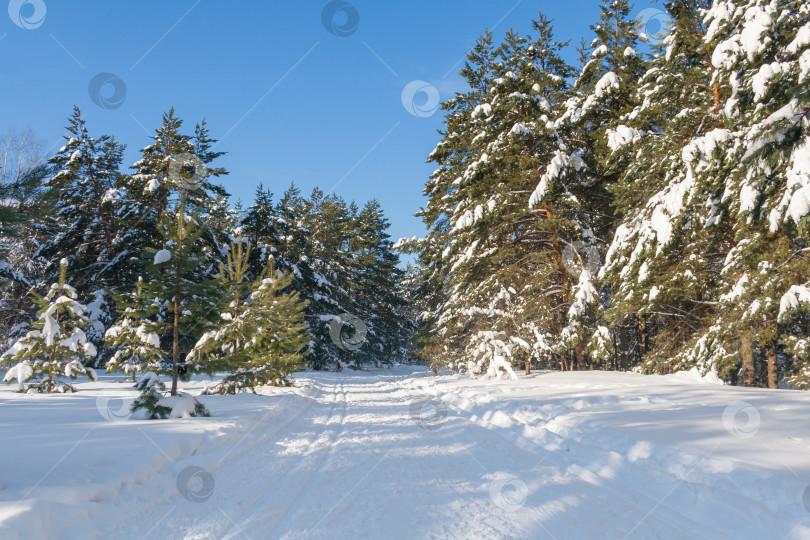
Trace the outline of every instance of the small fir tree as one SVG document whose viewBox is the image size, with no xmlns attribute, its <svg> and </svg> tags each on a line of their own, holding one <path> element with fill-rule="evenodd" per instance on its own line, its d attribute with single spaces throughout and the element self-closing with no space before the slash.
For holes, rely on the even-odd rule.
<svg viewBox="0 0 810 540">
<path fill-rule="evenodd" d="M 91 378 L 95 378 L 91 368 L 85 368 L 81 362 L 95 359 L 97 352 L 95 347 L 88 339 L 83 329 L 88 327 L 92 322 L 86 315 L 86 307 L 78 302 L 76 290 L 66 282 L 68 262 L 62 258 L 58 282 L 51 285 L 46 294 L 34 300 L 39 308 L 37 320 L 33 324 L 34 330 L 29 332 L 0 357 L 5 364 L 28 362 L 31 368 L 31 377 L 42 377 L 42 381 L 30 386 L 42 392 L 50 393 L 55 389 L 65 391 L 75 391 L 74 387 L 54 378 L 64 376 L 74 379 L 80 374 L 88 374 Z"/>
<path fill-rule="evenodd" d="M 105 333 L 105 347 L 114 352 L 105 365 L 108 372 L 122 371 L 132 377 L 132 382 L 136 383 L 136 373 L 146 370 L 159 370 L 165 354 L 160 348 L 160 324 L 152 320 L 159 308 L 152 299 L 145 295 L 143 279 L 139 277 L 135 290 L 129 293 L 117 295 L 115 303 L 120 317 Z"/>
</svg>

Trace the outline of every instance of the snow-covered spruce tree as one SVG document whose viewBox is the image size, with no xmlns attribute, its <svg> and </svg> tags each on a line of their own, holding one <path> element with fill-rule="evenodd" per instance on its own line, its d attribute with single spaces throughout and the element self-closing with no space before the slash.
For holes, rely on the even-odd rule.
<svg viewBox="0 0 810 540">
<path fill-rule="evenodd" d="M 258 279 L 264 272 L 271 257 L 276 268 L 293 276 L 293 287 L 306 302 L 306 325 L 313 338 L 307 349 L 306 361 L 317 370 L 338 362 L 339 350 L 332 344 L 329 335 L 328 322 L 333 316 L 349 309 L 340 307 L 345 304 L 345 293 L 336 283 L 336 275 L 325 256 L 331 257 L 340 246 L 327 243 L 332 249 L 331 253 L 325 250 L 319 238 L 331 232 L 320 211 L 321 191 L 315 189 L 310 200 L 303 199 L 297 186 L 291 185 L 274 206 L 270 190 L 258 189 L 255 202 L 248 210 L 240 228 L 250 243 L 256 246 L 251 255 L 249 277 L 251 281 Z M 340 228 L 332 231 L 334 238 L 342 238 Z"/>
<path fill-rule="evenodd" d="M 63 376 L 75 379 L 80 374 L 86 374 L 95 380 L 95 372 L 90 368 L 85 368 L 81 362 L 95 359 L 97 352 L 95 346 L 87 339 L 84 330 L 91 322 L 86 315 L 86 307 L 78 302 L 76 290 L 66 282 L 68 263 L 67 259 L 61 259 L 58 283 L 52 284 L 45 295 L 34 300 L 38 307 L 38 318 L 33 324 L 34 329 L 18 340 L 0 358 L 6 365 L 23 363 L 31 377 L 38 377 L 43 380 L 28 386 L 41 392 L 64 391 L 75 391 L 74 387 L 65 382 L 55 378 Z"/>
<path fill-rule="evenodd" d="M 136 374 L 145 371 L 159 370 L 164 360 L 164 354 L 160 347 L 160 338 L 161 324 L 153 319 L 159 310 L 153 299 L 144 294 L 142 278 L 138 278 L 133 291 L 116 295 L 115 301 L 118 318 L 114 324 L 108 328 L 105 334 L 105 347 L 114 352 L 105 365 L 108 372 L 122 371 L 132 377 L 132 382 L 136 383 Z"/>
<path fill-rule="evenodd" d="M 366 344 L 352 352 L 351 360 L 355 365 L 370 364 L 377 365 L 403 361 L 407 356 L 411 322 L 401 314 L 405 301 L 398 287 L 405 274 L 398 268 L 399 258 L 394 251 L 387 230 L 390 226 L 382 211 L 380 204 L 375 198 L 366 203 L 354 220 L 353 234 L 349 241 L 352 254 L 352 270 L 350 296 L 354 307 L 354 315 L 360 318 L 367 326 Z"/>
<path fill-rule="evenodd" d="M 139 397 L 134 401 L 131 407 L 131 412 L 143 414 L 149 419 L 183 418 L 192 417 L 207 417 L 211 414 L 206 407 L 194 397 L 187 393 L 181 391 L 176 395 L 164 396 L 165 385 L 155 372 L 146 372 L 140 376 L 135 386 L 140 393 Z"/>
<path fill-rule="evenodd" d="M 45 218 L 42 224 L 50 233 L 38 251 L 38 255 L 47 260 L 56 261 L 66 257 L 71 263 L 73 282 L 81 300 L 93 311 L 94 325 L 88 329 L 88 337 L 99 347 L 103 339 L 104 326 L 110 322 L 109 308 L 104 297 L 104 289 L 120 287 L 129 262 L 120 252 L 119 234 L 122 226 L 120 215 L 123 192 L 119 189 L 120 179 L 119 171 L 124 147 L 111 136 L 104 135 L 96 139 L 90 136 L 78 108 L 74 108 L 67 130 L 66 143 L 50 161 L 55 172 L 46 182 L 48 189 L 47 196 L 55 207 L 53 215 Z M 59 270 L 57 264 L 50 264 L 46 270 L 46 280 L 55 280 Z"/>
<path fill-rule="evenodd" d="M 166 210 L 159 226 L 162 249 L 148 248 L 144 255 L 144 264 L 149 274 L 143 285 L 143 293 L 146 297 L 155 299 L 162 309 L 161 318 L 165 321 L 171 349 L 169 356 L 172 378 L 171 395 L 176 396 L 178 392 L 178 379 L 182 371 L 203 369 L 199 363 L 187 365 L 181 361 L 181 354 L 190 350 L 197 338 L 212 324 L 219 302 L 219 291 L 215 280 L 208 277 L 204 260 L 199 248 L 199 240 L 204 231 L 198 211 L 186 209 L 185 196 L 181 191 L 180 201 Z"/>
<path fill-rule="evenodd" d="M 221 315 L 222 320 L 218 327 L 203 334 L 188 356 L 189 362 L 201 361 L 231 372 L 212 391 L 224 394 L 232 394 L 266 385 L 291 385 L 290 375 L 304 366 L 304 351 L 310 339 L 304 323 L 304 304 L 297 291 L 291 290 L 292 274 L 276 271 L 271 257 L 265 273 L 252 284 L 246 282 L 250 249 L 239 239 L 232 247 L 226 262 L 220 269 L 220 282 L 227 291 L 225 311 Z"/>
<path fill-rule="evenodd" d="M 360 317 L 356 294 L 357 288 L 353 278 L 354 263 L 353 248 L 359 241 L 355 233 L 356 205 L 349 205 L 340 197 L 334 194 L 326 195 L 316 187 L 304 204 L 302 214 L 308 241 L 305 246 L 302 264 L 298 263 L 292 270 L 302 273 L 304 287 L 310 291 L 301 290 L 303 297 L 309 302 L 308 321 L 314 340 L 313 353 L 315 361 L 312 367 L 321 367 L 355 361 L 360 364 L 367 346 L 363 346 L 361 351 L 346 351 L 332 342 L 329 332 L 329 324 L 335 316 L 345 313 Z"/>
<path fill-rule="evenodd" d="M 67 258 L 72 264 L 73 272 L 81 293 L 90 293 L 81 289 L 92 286 L 97 288 L 118 283 L 121 261 L 115 261 L 114 242 L 118 233 L 117 203 L 121 200 L 121 192 L 117 189 L 119 171 L 124 147 L 106 134 L 97 139 L 90 137 L 85 123 L 78 108 L 74 108 L 67 130 L 66 143 L 50 161 L 56 171 L 46 182 L 58 207 L 52 226 L 56 234 L 42 245 L 40 253 L 50 259 Z"/>
</svg>

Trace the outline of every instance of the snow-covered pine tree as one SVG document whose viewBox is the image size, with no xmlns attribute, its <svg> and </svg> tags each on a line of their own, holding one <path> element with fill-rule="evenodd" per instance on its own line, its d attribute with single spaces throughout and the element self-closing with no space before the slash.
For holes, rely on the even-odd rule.
<svg viewBox="0 0 810 540">
<path fill-rule="evenodd" d="M 647 371 L 667 370 L 671 358 L 699 325 L 716 298 L 713 291 L 730 238 L 727 220 L 717 219 L 717 205 L 721 196 L 724 162 L 713 157 L 716 146 L 715 130 L 723 119 L 718 116 L 717 87 L 711 80 L 712 67 L 708 48 L 703 42 L 707 27 L 702 20 L 706 3 L 699 1 L 679 1 L 666 4 L 673 24 L 646 73 L 641 77 L 637 88 L 634 108 L 619 119 L 619 123 L 608 131 L 608 148 L 604 162 L 622 172 L 620 178 L 610 186 L 619 220 L 600 278 L 611 290 L 610 308 L 604 314 L 611 328 L 623 329 L 618 361 L 622 368 L 644 361 L 640 366 Z M 715 215 L 710 235 L 689 223 L 708 223 L 711 215 Z M 698 158 L 687 163 L 684 156 Z"/>
<path fill-rule="evenodd" d="M 187 211 L 184 194 L 181 190 L 180 201 L 166 209 L 158 227 L 162 245 L 161 249 L 147 248 L 144 254 L 144 264 L 149 274 L 143 285 L 143 293 L 146 297 L 155 299 L 162 309 L 161 318 L 165 321 L 170 333 L 171 351 L 169 355 L 172 377 L 171 396 L 177 395 L 177 386 L 181 368 L 203 369 L 200 364 L 185 365 L 181 360 L 181 354 L 188 352 L 201 334 L 212 324 L 219 304 L 219 290 L 214 279 L 209 278 L 204 257 L 199 250 L 199 240 L 204 230 L 198 210 L 193 208 Z"/>
<path fill-rule="evenodd" d="M 196 126 L 193 136 L 182 132 L 183 121 L 175 115 L 174 108 L 163 115 L 161 124 L 152 136 L 153 142 L 141 150 L 141 158 L 133 166 L 134 174 L 122 177 L 122 186 L 127 195 L 120 212 L 120 220 L 128 226 L 116 240 L 116 252 L 128 260 L 137 259 L 148 248 L 160 249 L 160 225 L 166 214 L 170 212 L 183 192 L 189 212 L 197 215 L 201 230 L 198 249 L 203 258 L 207 274 L 212 277 L 224 256 L 229 231 L 219 230 L 222 220 L 222 207 L 228 195 L 221 186 L 214 185 L 211 178 L 228 174 L 225 170 L 211 164 L 224 153 L 212 151 L 215 141 L 210 139 L 205 121 Z M 136 265 L 130 265 L 127 283 L 134 283 L 142 269 Z"/>
<path fill-rule="evenodd" d="M 724 261 L 718 289 L 718 304 L 700 335 L 676 361 L 699 364 L 705 369 L 712 366 L 730 374 L 741 361 L 743 382 L 746 386 L 761 385 L 777 387 L 781 374 L 789 385 L 809 386 L 810 360 L 805 337 L 808 331 L 810 258 L 807 251 L 810 204 L 810 26 L 810 6 L 800 2 L 768 2 L 752 0 L 741 5 L 717 1 L 706 15 L 708 29 L 705 41 L 712 50 L 713 80 L 721 92 L 721 110 L 732 128 L 726 152 L 730 165 L 728 174 L 724 176 L 718 214 L 729 221 L 733 241 Z M 778 358 L 783 352 L 786 358 L 780 367 Z M 733 344 L 739 342 L 739 358 Z"/>
<path fill-rule="evenodd" d="M 160 338 L 161 324 L 153 319 L 159 310 L 153 299 L 143 293 L 143 280 L 139 277 L 134 290 L 127 293 L 120 293 L 115 296 L 116 310 L 118 317 L 115 323 L 105 331 L 105 347 L 112 351 L 112 355 L 105 365 L 108 372 L 122 371 L 132 377 L 132 382 L 136 383 L 136 374 L 145 371 L 159 370 L 164 362 L 164 354 L 160 347 Z"/>
<path fill-rule="evenodd" d="M 564 96 L 571 69 L 559 56 L 564 44 L 554 40 L 551 22 L 541 14 L 533 26 L 539 35 L 534 43 L 510 31 L 501 46 L 493 53 L 489 34 L 479 39 L 462 74 L 466 75 L 472 91 L 446 103 L 448 132 L 430 158 L 440 164 L 425 192 L 431 197 L 424 215 L 431 232 L 422 244 L 422 263 L 441 287 L 434 298 L 441 301 L 434 309 L 437 326 L 434 336 L 443 341 L 444 355 L 452 366 L 465 367 L 470 356 L 480 359 L 470 370 L 477 373 L 489 372 L 489 362 L 505 366 L 506 359 L 529 366 L 534 359 L 550 361 L 564 324 L 568 288 L 561 259 L 561 239 L 569 237 L 572 224 L 567 212 L 550 211 L 551 204 L 578 205 L 567 190 L 562 190 L 546 208 L 530 208 L 531 191 L 549 174 L 541 164 L 552 163 L 560 144 L 551 119 Z"/>
<path fill-rule="evenodd" d="M 553 128 L 559 146 L 550 159 L 545 162 L 545 170 L 532 195 L 530 205 L 533 209 L 546 212 L 550 221 L 560 217 L 568 227 L 557 226 L 556 242 L 558 247 L 557 265 L 560 276 L 564 310 L 560 338 L 556 346 L 563 362 L 582 368 L 594 352 L 588 349 L 588 343 L 603 343 L 604 328 L 596 328 L 593 316 L 587 325 L 581 318 L 584 313 L 596 313 L 599 305 L 599 294 L 581 295 L 584 290 L 596 289 L 593 283 L 584 284 L 583 279 L 593 277 L 602 249 L 611 233 L 613 208 L 608 190 L 618 177 L 620 169 L 603 160 L 610 143 L 610 130 L 615 126 L 620 115 L 631 106 L 636 81 L 644 67 L 644 62 L 636 50 L 638 38 L 633 20 L 629 18 L 631 6 L 626 0 L 605 0 L 601 6 L 599 22 L 591 26 L 596 36 L 589 46 L 580 45 L 579 52 L 584 64 L 574 86 L 572 94 L 560 108 L 560 114 L 554 119 Z"/>
<path fill-rule="evenodd" d="M 11 130 L 4 137 L 0 137 L 0 225 L 0 328 L 4 337 L 0 339 L 0 347 L 10 346 L 11 341 L 26 331 L 28 322 L 34 313 L 33 306 L 28 297 L 28 290 L 42 277 L 47 262 L 36 256 L 47 231 L 42 226 L 43 218 L 54 213 L 50 198 L 44 186 L 44 181 L 51 176 L 50 166 L 44 162 L 41 152 L 42 145 L 30 131 L 18 132 Z"/>
<path fill-rule="evenodd" d="M 97 353 L 95 346 L 87 339 L 84 330 L 91 322 L 86 315 L 86 307 L 78 302 L 76 290 L 67 283 L 68 260 L 62 259 L 60 263 L 60 269 L 58 281 L 50 286 L 45 295 L 34 300 L 38 307 L 38 319 L 31 325 L 35 328 L 15 342 L 0 358 L 5 365 L 22 363 L 31 368 L 30 373 L 32 377 L 42 377 L 40 382 L 29 385 L 29 389 L 35 389 L 40 392 L 65 391 L 76 391 L 71 385 L 54 377 L 67 377 L 74 379 L 81 374 L 86 374 L 95 380 L 95 372 L 90 368 L 85 368 L 83 362 L 94 360 Z"/>
<path fill-rule="evenodd" d="M 257 387 L 265 385 L 291 385 L 290 374 L 304 366 L 303 358 L 306 346 L 310 339 L 304 323 L 305 302 L 301 301 L 298 292 L 290 289 L 293 281 L 291 274 L 276 271 L 271 256 L 265 273 L 252 284 L 246 282 L 249 265 L 250 245 L 245 246 L 240 238 L 231 248 L 226 263 L 220 267 L 220 282 L 227 291 L 225 308 L 219 325 L 202 336 L 188 356 L 189 361 L 211 363 L 230 372 L 213 391 L 225 394 L 232 394 L 246 390 L 255 391 Z"/>
<path fill-rule="evenodd" d="M 604 273 L 614 275 L 614 308 L 647 312 L 666 319 L 659 326 L 656 353 L 646 360 L 647 370 L 670 370 L 698 366 L 704 371 L 717 368 L 721 376 L 735 382 L 740 375 L 745 385 L 777 386 L 780 373 L 792 384 L 800 384 L 807 327 L 805 289 L 808 264 L 806 252 L 807 233 L 802 224 L 810 210 L 804 189 L 808 182 L 808 112 L 810 105 L 806 83 L 810 41 L 807 6 L 784 7 L 754 0 L 746 3 L 715 2 L 704 18 L 705 25 L 691 25 L 703 30 L 703 59 L 683 55 L 694 47 L 680 48 L 684 78 L 701 91 L 680 114 L 674 102 L 666 114 L 671 119 L 661 138 L 661 165 L 655 165 L 651 194 L 642 196 L 617 230 Z M 665 41 L 667 62 L 679 55 L 679 39 L 688 43 L 688 35 L 676 28 Z M 651 170 L 638 157 L 629 170 Z M 655 102 L 657 84 L 649 92 L 649 103 Z M 779 365 L 778 357 L 783 354 L 792 360 Z"/>
<path fill-rule="evenodd" d="M 469 164 L 477 159 L 471 144 L 478 133 L 472 126 L 474 109 L 483 103 L 493 77 L 494 50 L 492 34 L 488 31 L 477 39 L 460 73 L 466 79 L 470 89 L 441 104 L 441 109 L 445 111 L 443 137 L 427 160 L 437 165 L 422 193 L 428 198 L 426 206 L 415 215 L 421 217 L 428 231 L 426 238 L 410 243 L 409 250 L 418 250 L 423 282 L 419 286 L 421 303 L 423 307 L 417 339 L 420 343 L 419 356 L 437 370 L 436 364 L 449 365 L 458 360 L 457 352 L 463 349 L 464 336 L 448 329 L 444 321 L 445 304 L 450 293 L 448 282 L 451 271 L 452 231 L 454 224 L 452 218 L 456 204 L 457 179 L 461 179 Z"/>
</svg>

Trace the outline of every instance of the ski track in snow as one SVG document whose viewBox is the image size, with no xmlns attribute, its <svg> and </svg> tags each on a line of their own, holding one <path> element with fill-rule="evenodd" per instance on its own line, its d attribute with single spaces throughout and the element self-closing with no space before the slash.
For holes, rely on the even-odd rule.
<svg viewBox="0 0 810 540">
<path fill-rule="evenodd" d="M 703 385 L 683 378 L 611 373 L 540 373 L 514 381 L 476 381 L 461 377 L 432 377 L 421 368 L 399 367 L 389 370 L 334 373 L 299 373 L 296 388 L 272 389 L 270 396 L 202 396 L 214 415 L 211 419 L 105 422 L 90 415 L 98 394 L 127 393 L 103 378 L 97 383 L 82 383 L 76 396 L 23 396 L 4 389 L 0 395 L 0 419 L 10 443 L 0 449 L 5 471 L 0 478 L 0 538 L 436 538 L 810 538 L 810 512 L 801 501 L 810 479 L 809 429 L 799 422 L 810 403 L 808 393 L 753 390 Z M 744 399 L 761 414 L 756 435 L 737 438 L 723 426 L 723 411 Z M 177 485 L 178 475 L 189 466 L 201 467 L 214 478 L 210 497 L 200 503 L 183 498 Z M 53 424 L 51 438 L 38 432 L 35 423 L 47 417 Z M 42 454 L 43 441 L 65 439 L 58 451 Z"/>
</svg>

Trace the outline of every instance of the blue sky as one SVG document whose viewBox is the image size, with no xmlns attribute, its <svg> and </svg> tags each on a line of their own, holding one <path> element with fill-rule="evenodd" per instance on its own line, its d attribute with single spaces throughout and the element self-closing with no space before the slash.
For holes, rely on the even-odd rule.
<svg viewBox="0 0 810 540">
<path fill-rule="evenodd" d="M 361 203 L 373 197 L 380 200 L 392 224 L 392 237 L 422 235 L 424 226 L 412 215 L 424 202 L 421 189 L 434 167 L 424 161 L 437 142 L 442 115 L 430 113 L 425 92 L 416 95 L 416 106 L 428 106 L 426 113 L 411 114 L 403 105 L 402 92 L 412 81 L 427 81 L 443 101 L 465 87 L 457 73 L 465 53 L 486 27 L 494 30 L 497 39 L 510 27 L 527 34 L 539 8 L 554 19 L 557 37 L 573 41 L 567 56 L 573 64 L 573 45 L 582 36 L 592 39 L 588 26 L 598 18 L 597 1 L 571 0 L 566 2 L 451 0 L 401 2 L 360 0 L 332 5 L 331 32 L 323 23 L 324 0 L 289 2 L 186 0 L 126 2 L 101 1 L 10 0 L 8 17 L 0 15 L 0 82 L 0 101 L 5 104 L 1 128 L 31 128 L 52 152 L 60 146 L 66 120 L 74 104 L 80 107 L 93 134 L 111 133 L 128 146 L 125 165 L 134 162 L 165 111 L 174 106 L 190 132 L 197 121 L 206 117 L 213 136 L 222 140 L 218 148 L 229 153 L 219 162 L 232 173 L 223 182 L 233 197 L 249 204 L 260 181 L 279 195 L 293 180 L 306 194 L 316 185 Z M 102 95 L 93 100 L 89 89 L 94 77 Z M 637 13 L 650 6 L 646 1 L 636 7 Z"/>
</svg>

